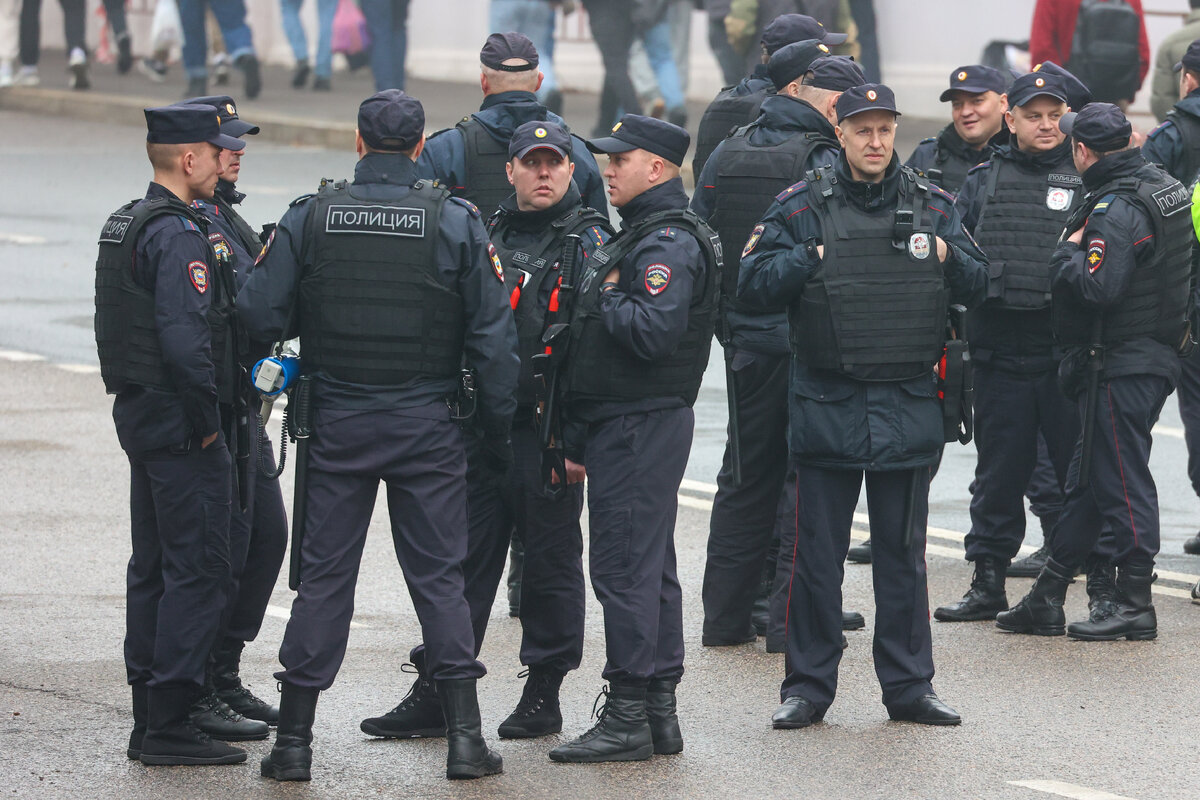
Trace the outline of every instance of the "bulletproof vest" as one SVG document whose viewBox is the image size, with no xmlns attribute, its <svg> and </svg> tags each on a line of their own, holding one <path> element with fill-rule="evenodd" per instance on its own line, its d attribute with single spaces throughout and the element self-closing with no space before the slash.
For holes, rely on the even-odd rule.
<svg viewBox="0 0 1200 800">
<path fill-rule="evenodd" d="M 833 169 L 821 169 L 809 174 L 808 187 L 811 208 L 820 221 L 824 251 L 820 266 L 806 283 L 802 296 L 789 307 L 789 331 L 793 355 L 811 368 L 829 370 L 864 381 L 897 381 L 927 374 L 942 354 L 949 297 L 928 207 L 931 198 L 928 182 L 903 166 L 897 207 L 892 214 L 864 212 L 848 200 Z"/>
<path fill-rule="evenodd" d="M 948 192 L 957 195 L 965 182 L 968 172 L 980 162 L 967 159 L 960 153 L 938 146 L 935 151 L 934 165 L 924 172 L 930 181 Z"/>
<path fill-rule="evenodd" d="M 155 322 L 155 293 L 137 284 L 133 277 L 133 265 L 138 242 L 145 225 L 162 215 L 182 216 L 203 231 L 207 228 L 207 219 L 178 200 L 157 197 L 145 201 L 133 200 L 109 216 L 100 234 L 96 268 L 94 325 L 102 376 L 107 393 L 118 394 L 132 384 L 174 392 L 175 385 L 164 359 Z M 233 363 L 231 326 L 233 313 L 231 264 L 226 260 L 220 263 L 211 248 L 205 248 L 210 300 L 208 315 L 211 350 L 219 401 L 232 402 L 235 382 L 230 371 Z"/>
<path fill-rule="evenodd" d="M 690 210 L 673 209 L 653 214 L 592 252 L 587 261 L 579 283 L 578 296 L 572 310 L 566 392 L 570 399 L 625 401 L 660 397 L 680 397 L 690 406 L 695 402 L 708 358 L 713 334 L 722 260 L 722 248 L 719 236 Z M 649 362 L 636 356 L 607 332 L 600 315 L 600 288 L 603 277 L 645 238 L 664 228 L 675 228 L 695 238 L 701 245 L 704 269 L 693 288 L 687 330 L 673 353 L 664 359 Z"/>
<path fill-rule="evenodd" d="M 1001 307 L 1013 310 L 1034 310 L 1048 308 L 1051 302 L 1051 281 L 1049 261 L 1067 220 L 1082 198 L 1082 183 L 1068 156 L 1048 172 L 1024 167 L 1007 158 L 994 157 L 988 170 L 984 204 L 974 232 L 975 240 L 988 256 L 990 279 L 989 297 Z"/>
<path fill-rule="evenodd" d="M 214 198 L 214 204 L 218 207 L 220 213 L 226 217 L 245 251 L 253 257 L 258 255 L 263 245 L 258 234 L 225 199 L 218 196 Z M 238 264 L 236 268 L 244 270 L 251 268 L 251 264 Z"/>
<path fill-rule="evenodd" d="M 484 125 L 471 115 L 457 123 L 456 128 L 461 132 L 464 142 L 465 173 L 463 180 L 465 188 L 458 196 L 470 201 L 478 207 L 484 219 L 488 219 L 499 207 L 501 202 L 513 193 L 512 185 L 508 182 L 505 164 L 509 161 L 507 141 L 497 142 L 490 134 Z"/>
<path fill-rule="evenodd" d="M 727 87 L 721 90 L 705 111 L 700 121 L 696 136 L 696 147 L 693 163 L 694 176 L 698 178 L 709 158 L 718 145 L 736 129 L 751 123 L 758 117 L 762 103 L 770 93 L 770 87 L 740 95 L 735 92 L 736 87 Z M 731 252 L 741 252 L 739 248 Z"/>
<path fill-rule="evenodd" d="M 1200 175 L 1200 118 L 1189 112 L 1176 107 L 1170 111 L 1168 115 L 1179 131 L 1183 142 L 1182 160 L 1171 174 L 1187 187 L 1192 186 Z"/>
<path fill-rule="evenodd" d="M 442 284 L 437 277 L 437 243 L 440 215 L 449 193 L 427 181 L 418 181 L 407 196 L 392 202 L 355 197 L 355 188 L 342 181 L 324 185 L 312 202 L 306 235 L 308 254 L 299 286 L 299 330 L 306 372 L 320 370 L 338 380 L 365 385 L 395 385 L 417 378 L 450 378 L 459 371 L 464 337 L 463 299 L 456 289 Z"/>
<path fill-rule="evenodd" d="M 1145 165 L 1133 175 L 1113 180 L 1089 195 L 1067 224 L 1067 229 L 1080 228 L 1102 199 L 1110 195 L 1119 195 L 1139 206 L 1153 223 L 1154 255 L 1137 262 L 1125 292 L 1117 302 L 1103 312 L 1100 329 L 1102 343 L 1110 345 L 1137 338 L 1149 337 L 1171 347 L 1179 347 L 1187 327 L 1191 272 L 1190 250 L 1193 237 L 1190 214 L 1190 193 L 1179 182 L 1157 167 Z M 1052 317 L 1056 342 L 1068 347 L 1091 344 L 1096 311 L 1084 307 L 1066 294 L 1055 298 Z"/>
<path fill-rule="evenodd" d="M 531 406 L 536 400 L 532 356 L 545 350 L 542 338 L 549 320 L 549 310 L 541 301 L 547 281 L 556 282 L 561 274 L 559 269 L 567 236 L 581 233 L 590 227 L 598 227 L 608 234 L 612 232 L 607 217 L 592 209 L 580 206 L 554 220 L 539 239 L 521 248 L 511 247 L 504 242 L 509 216 L 502 208 L 488 221 L 487 229 L 504 270 L 504 282 L 514 295 L 513 308 L 518 340 L 518 351 L 521 361 L 517 396 L 518 406 Z"/>
<path fill-rule="evenodd" d="M 724 253 L 741 254 L 753 229 L 765 214 L 775 196 L 803 178 L 811 154 L 818 145 L 837 147 L 837 142 L 814 132 L 797 132 L 779 145 L 755 146 L 748 138 L 757 125 L 742 126 L 726 140 L 719 155 L 715 185 L 716 202 L 710 224 L 720 235 Z M 732 256 L 722 270 L 721 288 L 724 307 L 729 310 L 747 311 L 745 305 L 736 300 L 740 260 Z"/>
</svg>

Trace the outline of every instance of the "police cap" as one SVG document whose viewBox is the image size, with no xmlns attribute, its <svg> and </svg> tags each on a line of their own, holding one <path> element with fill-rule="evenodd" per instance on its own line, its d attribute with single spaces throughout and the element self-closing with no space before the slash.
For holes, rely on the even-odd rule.
<svg viewBox="0 0 1200 800">
<path fill-rule="evenodd" d="M 815 59 L 832 54 L 828 47 L 815 38 L 788 44 L 775 51 L 770 57 L 767 66 L 768 74 L 774 86 L 780 89 L 803 77 Z"/>
<path fill-rule="evenodd" d="M 988 92 L 1004 93 L 1009 83 L 1009 79 L 999 70 L 983 65 L 976 64 L 961 66 L 950 73 L 949 88 L 942 92 L 939 101 L 944 102 L 951 100 L 954 92 L 959 91 L 971 94 L 980 94 Z"/>
<path fill-rule="evenodd" d="M 412 149 L 420 140 L 424 132 L 425 116 L 422 104 L 415 98 L 398 89 L 387 89 L 371 96 L 360 104 L 357 123 L 359 132 L 364 142 L 374 150 L 401 152 Z"/>
<path fill-rule="evenodd" d="M 523 124 L 515 130 L 509 145 L 508 152 L 510 158 L 522 159 L 530 152 L 537 149 L 546 149 L 556 152 L 561 158 L 569 158 L 571 151 L 571 136 L 560 126 L 552 122 L 534 120 Z"/>
<path fill-rule="evenodd" d="M 1174 65 L 1173 70 L 1178 72 L 1185 68 L 1192 71 L 1200 72 L 1200 39 L 1194 41 L 1190 44 L 1179 62 Z"/>
<path fill-rule="evenodd" d="M 837 118 L 840 125 L 843 120 L 851 116 L 868 111 L 879 110 L 887 111 L 899 116 L 893 91 L 885 85 L 879 84 L 864 84 L 847 89 L 841 94 L 836 105 Z"/>
<path fill-rule="evenodd" d="M 491 33 L 480 52 L 480 60 L 483 65 L 492 69 L 508 72 L 521 72 L 536 69 L 539 63 L 539 58 L 536 48 L 530 39 L 523 34 L 516 32 L 507 32 L 503 33 Z M 515 59 L 522 59 L 525 63 L 507 65 L 503 62 Z"/>
<path fill-rule="evenodd" d="M 586 141 L 587 147 L 594 153 L 615 153 L 626 152 L 636 149 L 643 149 L 660 156 L 678 166 L 682 165 L 690 143 L 690 136 L 685 129 L 662 120 L 627 113 L 613 128 L 610 136 Z"/>
<path fill-rule="evenodd" d="M 1039 72 L 1043 74 L 1055 76 L 1060 80 L 1067 97 L 1067 102 L 1070 107 L 1077 110 L 1091 102 L 1091 94 L 1086 85 L 1073 74 L 1063 67 L 1052 61 L 1046 61 L 1034 67 L 1033 72 Z"/>
<path fill-rule="evenodd" d="M 846 33 L 834 33 L 827 31 L 821 23 L 812 17 L 804 14 L 791 13 L 775 17 L 764 29 L 760 42 L 770 56 L 785 45 L 810 39 L 815 39 L 829 46 L 835 46 L 844 43 L 848 37 Z"/>
<path fill-rule="evenodd" d="M 1040 72 L 1031 72 L 1016 78 L 1009 89 L 1008 94 L 1009 107 L 1023 106 L 1036 97 L 1044 95 L 1054 98 L 1064 103 L 1068 103 L 1067 92 L 1061 77 L 1052 74 Z"/>
<path fill-rule="evenodd" d="M 244 141 L 221 133 L 219 118 L 213 106 L 197 104 L 179 104 L 170 106 L 143 109 L 147 125 L 147 142 L 162 144 L 179 144 L 207 142 L 223 149 L 239 151 L 245 147 Z"/>
<path fill-rule="evenodd" d="M 826 56 L 813 61 L 809 68 L 809 74 L 804 78 L 803 83 L 816 88 L 839 92 L 867 83 L 866 77 L 858 63 L 848 56 Z"/>
<path fill-rule="evenodd" d="M 1065 134 L 1099 152 L 1110 152 L 1124 149 L 1129 143 L 1133 128 L 1119 106 L 1108 103 L 1090 103 L 1077 112 L 1070 112 L 1062 116 L 1059 121 L 1060 130 Z"/>
<path fill-rule="evenodd" d="M 232 98 L 228 96 L 204 96 L 188 99 L 181 102 L 185 104 L 209 105 L 215 108 L 220 118 L 220 127 L 222 132 L 231 136 L 240 137 L 247 135 L 255 135 L 260 132 L 260 128 L 239 118 L 236 107 Z"/>
</svg>

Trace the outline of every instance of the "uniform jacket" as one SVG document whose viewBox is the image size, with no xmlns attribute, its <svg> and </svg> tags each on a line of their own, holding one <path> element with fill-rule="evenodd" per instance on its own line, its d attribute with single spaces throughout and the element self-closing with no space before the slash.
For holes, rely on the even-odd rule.
<svg viewBox="0 0 1200 800">
<path fill-rule="evenodd" d="M 463 299 L 466 324 L 464 347 L 467 364 L 477 372 L 479 422 L 490 433 L 507 433 L 516 405 L 515 394 L 519 362 L 516 351 L 516 335 L 507 291 L 489 257 L 489 243 L 476 209 L 464 201 L 450 200 L 443 205 L 438 232 L 437 264 L 439 277 L 447 286 L 455 286 Z M 238 313 L 252 338 L 269 341 L 296 336 L 297 324 L 287 327 L 308 258 L 305 231 L 312 205 L 311 196 L 297 200 L 280 221 L 273 236 L 238 296 Z M 346 410 L 385 410 L 425 406 L 454 393 L 457 381 L 420 377 L 395 386 L 380 387 L 341 382 L 317 372 L 314 387 L 314 404 L 319 408 Z M 368 154 L 357 162 L 353 184 L 357 195 L 387 203 L 403 201 L 417 179 L 413 162 L 402 154 Z"/>
<path fill-rule="evenodd" d="M 764 146 L 779 144 L 792 136 L 809 132 L 822 134 L 836 142 L 836 135 L 827 118 L 807 102 L 778 94 L 765 98 L 757 121 L 758 127 L 748 135 L 752 143 Z M 728 313 L 734 347 L 767 354 L 786 354 L 788 349 L 786 312 L 777 312 L 754 315 L 732 311 Z M 691 209 L 707 222 L 715 211 L 717 191 L 716 178 L 720 155 L 724 146 L 723 141 L 710 157 L 697 181 L 697 188 L 691 202 Z M 833 163 L 839 151 L 832 147 L 817 147 L 812 153 L 805 171 Z M 726 257 L 732 259 L 737 253 L 727 253 Z"/>
<path fill-rule="evenodd" d="M 506 144 L 510 141 L 514 132 L 520 125 L 533 120 L 546 120 L 565 125 L 562 119 L 539 104 L 533 92 L 513 91 L 485 96 L 478 112 L 471 115 L 488 130 L 496 141 Z M 428 137 L 425 148 L 416 163 L 416 176 L 436 179 L 455 195 L 464 189 L 465 163 L 465 148 L 462 134 L 452 127 Z M 607 210 L 607 195 L 594 158 L 580 139 L 572 138 L 572 158 L 576 166 L 574 179 L 586 204 L 602 211 Z"/>
<path fill-rule="evenodd" d="M 1119 303 L 1139 259 L 1152 257 L 1156 244 L 1152 222 L 1141 208 L 1120 195 L 1114 195 L 1110 202 L 1092 212 L 1085 222 L 1082 245 L 1063 240 L 1051 257 L 1054 293 L 1062 291 L 1084 306 L 1102 310 Z M 1144 337 L 1109 346 L 1105 351 L 1102 379 L 1138 374 L 1163 376 L 1175 384 L 1180 374 L 1180 361 L 1174 349 L 1149 337 Z M 1113 179 L 1132 175 L 1147 163 L 1138 147 L 1105 157 L 1082 174 L 1084 189 L 1094 191 Z M 1086 260 L 1089 249 L 1098 241 L 1102 250 L 1102 260 L 1093 268 Z M 1069 353 L 1063 368 L 1068 369 L 1077 354 Z"/>
<path fill-rule="evenodd" d="M 1031 63 L 1035 65 L 1049 60 L 1061 65 L 1068 65 L 1070 57 L 1081 0 L 1037 0 L 1033 14 L 1029 44 Z M 1144 80 L 1150 66 L 1150 51 L 1142 0 L 1128 0 L 1129 4 L 1141 19 L 1139 38 L 1139 85 Z"/>
<path fill-rule="evenodd" d="M 1178 99 L 1179 73 L 1174 71 L 1174 65 L 1180 61 L 1190 43 L 1200 37 L 1200 9 L 1192 9 L 1188 15 L 1182 28 L 1173 32 L 1162 40 L 1155 56 L 1150 103 L 1152 112 L 1160 122 L 1167 118 L 1167 114 Z"/>
<path fill-rule="evenodd" d="M 860 382 L 831 371 L 813 370 L 792 359 L 789 402 L 789 443 L 792 457 L 809 466 L 877 471 L 907 469 L 935 464 L 943 446 L 943 426 L 934 375 L 898 382 Z M 798 302 L 803 296 L 806 282 L 821 266 L 816 246 L 824 244 L 817 216 L 810 209 L 806 181 L 780 195 L 765 216 L 762 237 L 742 259 L 738 296 L 747 302 L 763 305 Z M 952 302 L 974 307 L 985 299 L 988 281 L 986 260 L 965 231 L 949 195 L 935 188 L 929 198 L 935 234 L 947 242 L 948 253 L 944 268 Z M 835 168 L 851 203 L 880 214 L 881 224 L 891 226 L 899 195 L 902 168 L 895 157 L 881 184 L 864 183 L 852 180 L 843 154 Z"/>
<path fill-rule="evenodd" d="M 1172 117 L 1178 114 L 1186 114 L 1193 117 L 1200 118 L 1200 88 L 1173 104 L 1174 113 L 1149 133 L 1141 151 L 1147 161 L 1157 164 L 1186 186 L 1190 185 L 1195 176 L 1181 174 L 1187 155 L 1185 151 L 1186 145 L 1178 124 Z M 1200 127 L 1200 119 L 1196 124 Z"/>
<path fill-rule="evenodd" d="M 1007 128 L 1003 126 L 999 132 L 981 149 L 973 148 L 961 138 L 953 124 L 949 124 L 935 137 L 926 138 L 920 142 L 904 164 L 919 172 L 927 173 L 929 169 L 936 168 L 938 154 L 947 152 L 959 157 L 968 162 L 977 165 L 987 161 L 996 148 L 1007 143 L 1009 136 Z M 962 186 L 946 186 L 939 184 L 939 186 L 952 194 L 956 194 L 961 190 Z"/>
</svg>

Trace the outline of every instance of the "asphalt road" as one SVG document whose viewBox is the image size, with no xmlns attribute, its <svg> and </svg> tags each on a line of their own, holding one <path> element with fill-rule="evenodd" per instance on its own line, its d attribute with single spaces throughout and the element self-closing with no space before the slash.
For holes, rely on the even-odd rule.
<svg viewBox="0 0 1200 800">
<path fill-rule="evenodd" d="M 700 592 L 711 483 L 723 440 L 724 408 L 720 364 L 715 359 L 697 409 L 698 436 L 680 507 L 677 543 L 685 602 L 689 670 L 679 694 L 686 753 L 637 765 L 573 766 L 551 764 L 544 753 L 559 740 L 495 743 L 507 761 L 505 775 L 460 786 L 443 782 L 444 742 L 372 742 L 357 731 L 358 720 L 390 708 L 408 687 L 398 668 L 419 630 L 389 545 L 384 503 L 380 502 L 368 541 L 349 652 L 339 680 L 318 705 L 314 782 L 308 786 L 284 786 L 258 779 L 255 762 L 269 745 L 250 743 L 250 764 L 216 769 L 147 769 L 123 757 L 130 716 L 122 662 L 124 564 L 128 556 L 127 467 L 113 434 L 109 404 L 96 374 L 91 328 L 93 241 L 104 218 L 119 201 L 141 195 L 149 176 L 137 135 L 127 128 L 0 112 L 0 172 L 10 190 L 0 197 L 0 518 L 0 794 L 13 797 L 180 798 L 417 796 L 438 797 L 709 797 L 737 792 L 754 797 L 876 798 L 1185 798 L 1200 784 L 1194 741 L 1200 612 L 1185 597 L 1200 560 L 1178 554 L 1180 541 L 1195 530 L 1197 501 L 1186 482 L 1186 455 L 1173 402 L 1165 410 L 1154 453 L 1166 539 L 1158 589 L 1159 641 L 1097 645 L 1005 636 L 987 624 L 933 625 L 938 691 L 967 721 L 957 730 L 888 723 L 871 667 L 869 630 L 851 634 L 841 673 L 841 692 L 824 725 L 788 734 L 769 729 L 783 663 L 757 644 L 718 650 L 700 647 Z M 254 144 L 245 162 L 246 215 L 255 223 L 279 217 L 291 197 L 312 190 L 318 177 L 350 174 L 354 154 Z M 951 449 L 934 485 L 930 523 L 930 597 L 935 605 L 958 597 L 970 577 L 960 545 L 974 450 Z M 481 657 L 493 672 L 480 684 L 485 728 L 491 732 L 516 702 L 519 628 L 500 604 Z M 590 600 L 584 665 L 563 684 L 566 734 L 585 730 L 604 656 L 599 606 Z M 266 696 L 291 594 L 280 584 L 259 640 L 247 648 L 243 675 Z M 873 607 L 868 568 L 847 567 L 846 607 L 870 613 Z M 1078 584 L 1068 597 L 1068 617 L 1083 616 L 1083 587 Z M 1022 595 L 1029 581 L 1013 580 L 1009 599 Z"/>
</svg>

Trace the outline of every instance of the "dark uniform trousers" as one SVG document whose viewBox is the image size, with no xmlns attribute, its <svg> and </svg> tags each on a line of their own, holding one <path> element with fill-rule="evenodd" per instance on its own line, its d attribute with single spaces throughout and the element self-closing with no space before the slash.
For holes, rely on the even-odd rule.
<svg viewBox="0 0 1200 800">
<path fill-rule="evenodd" d="M 222 436 L 204 449 L 193 439 L 186 453 L 173 453 L 170 448 L 128 455 L 131 469 L 131 519 L 132 553 L 127 570 L 127 630 L 124 648 L 129 682 L 164 688 L 203 685 L 208 655 L 216 636 L 230 578 L 231 457 Z"/>
<path fill-rule="evenodd" d="M 578 668 L 582 657 L 585 608 L 585 589 L 582 562 L 583 544 L 580 520 L 583 504 L 583 484 L 571 486 L 556 500 L 543 493 L 542 454 L 534 428 L 517 423 L 512 430 L 514 465 L 505 476 L 498 476 L 473 456 L 468 462 L 468 494 L 469 544 L 463 570 L 475 641 L 475 654 L 480 651 L 515 529 L 526 545 L 520 613 L 523 634 L 520 656 L 521 663 L 564 673 Z"/>
<path fill-rule="evenodd" d="M 1067 568 L 1079 567 L 1093 549 L 1103 524 L 1113 533 L 1112 562 L 1121 566 L 1151 569 L 1160 546 L 1159 512 L 1156 488 L 1149 466 L 1153 427 L 1172 388 L 1167 378 L 1148 375 L 1133 375 L 1100 381 L 1092 442 L 1089 485 L 1085 490 L 1078 487 L 1082 438 L 1073 458 L 1068 476 L 1066 503 L 1052 547 L 1052 557 Z M 1082 420 L 1087 397 L 1084 392 L 1078 399 L 1078 411 Z"/>
<path fill-rule="evenodd" d="M 469 611 L 464 595 L 462 563 L 467 550 L 466 457 L 462 434 L 442 401 L 419 407 L 379 411 L 318 409 L 310 442 L 306 530 L 301 552 L 301 582 L 279 653 L 283 669 L 274 677 L 289 684 L 326 690 L 332 685 L 345 654 L 354 604 L 354 592 L 366 535 L 381 481 L 385 482 L 395 550 L 422 630 L 429 674 L 436 679 L 470 679 L 486 673 L 476 658 Z"/>
<path fill-rule="evenodd" d="M 258 634 L 287 550 L 288 534 L 286 510 L 278 480 L 268 479 L 259 468 L 258 460 L 252 451 L 247 472 L 247 479 L 252 487 L 249 506 L 245 512 L 240 510 L 235 497 L 230 527 L 230 550 L 232 566 L 232 582 L 222 631 L 225 637 L 245 642 L 254 640 Z M 268 471 L 275 471 L 275 462 L 271 442 L 262 431 L 260 445 Z"/>
<path fill-rule="evenodd" d="M 786 677 L 781 687 L 781 699 L 799 695 L 810 701 L 819 712 L 827 709 L 834 700 L 842 651 L 842 584 L 853 516 L 865 475 L 872 546 L 872 573 L 876 607 L 873 652 L 875 667 L 886 705 L 909 703 L 932 691 L 933 666 L 926 578 L 925 551 L 930 468 L 915 470 L 917 506 L 910 547 L 903 547 L 904 528 L 914 470 L 870 471 L 820 468 L 797 463 L 795 467 L 797 486 L 796 541 L 789 560 L 791 578 L 786 619 Z"/>
<path fill-rule="evenodd" d="M 593 588 L 604 610 L 607 662 L 602 676 L 607 680 L 643 683 L 651 679 L 679 679 L 683 673 L 684 650 L 681 590 L 677 574 L 674 538 L 679 489 L 689 454 L 694 428 L 694 414 L 689 406 L 613 417 L 589 426 L 586 444 L 590 540 L 589 569 Z"/>
<path fill-rule="evenodd" d="M 1037 441 L 1037 461 L 1026 493 L 1032 513 L 1039 518 L 1061 513 L 1064 497 L 1062 485 L 1050 460 L 1044 436 L 1039 430 Z"/>
<path fill-rule="evenodd" d="M 1190 356 L 1181 360 L 1181 372 L 1177 388 L 1179 410 L 1185 433 L 1185 441 L 1188 453 L 1188 476 L 1195 493 L 1200 497 L 1200 348 Z"/>
<path fill-rule="evenodd" d="M 1064 485 L 1080 424 L 1074 407 L 1061 393 L 1054 370 L 1020 373 L 977 364 L 975 370 L 975 439 L 978 452 L 974 491 L 970 505 L 972 525 L 965 539 L 967 560 L 974 561 L 983 556 L 1010 560 L 1018 554 L 1025 536 L 1026 520 L 1024 499 L 1037 463 L 1039 431 L 1045 439 L 1047 453 L 1057 484 Z"/>
<path fill-rule="evenodd" d="M 747 634 L 752 606 L 759 591 L 763 565 L 775 527 L 777 513 L 781 513 L 781 497 L 788 466 L 787 438 L 789 354 L 769 355 L 743 350 L 735 352 L 733 363 L 738 399 L 742 476 L 741 487 L 734 488 L 731 453 L 728 444 L 717 479 L 717 491 L 713 504 L 702 593 L 704 608 L 703 636 L 724 639 L 736 639 Z M 794 501 L 782 513 L 793 517 Z"/>
</svg>

